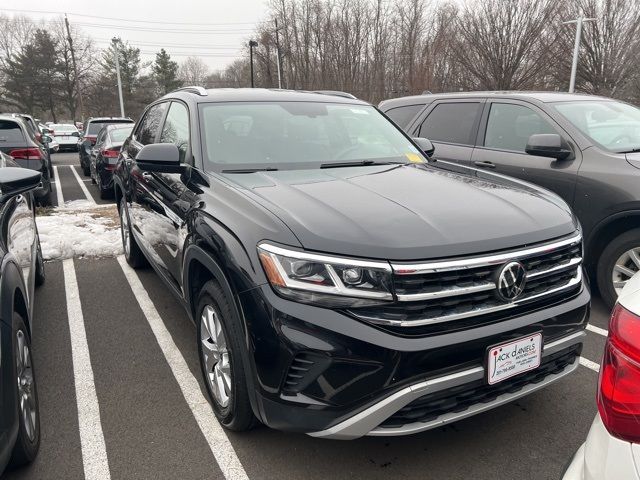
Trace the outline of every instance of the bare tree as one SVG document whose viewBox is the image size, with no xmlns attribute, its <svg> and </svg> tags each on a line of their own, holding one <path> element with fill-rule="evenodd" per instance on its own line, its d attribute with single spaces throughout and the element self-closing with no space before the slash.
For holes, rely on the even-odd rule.
<svg viewBox="0 0 640 480">
<path fill-rule="evenodd" d="M 577 73 L 578 88 L 585 92 L 617 97 L 622 91 L 631 88 L 640 76 L 640 2 L 636 0 L 577 0 L 577 10 L 582 11 L 584 16 L 596 18 L 596 21 L 585 24 L 580 55 L 580 67 Z"/>
<path fill-rule="evenodd" d="M 204 84 L 205 79 L 208 74 L 208 68 L 204 61 L 198 57 L 194 56 L 190 56 L 181 63 L 179 71 L 179 77 L 184 85 L 196 85 L 200 86 Z"/>
</svg>

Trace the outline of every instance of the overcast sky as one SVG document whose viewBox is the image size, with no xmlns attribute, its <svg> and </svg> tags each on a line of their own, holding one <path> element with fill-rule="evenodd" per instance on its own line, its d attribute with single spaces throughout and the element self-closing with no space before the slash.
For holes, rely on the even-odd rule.
<svg viewBox="0 0 640 480">
<path fill-rule="evenodd" d="M 31 0 L 20 2 L 9 0 L 0 0 L 0 12 L 7 15 L 24 14 L 37 20 L 48 19 L 67 13 L 70 22 L 92 37 L 98 47 L 103 48 L 107 46 L 111 38 L 116 35 L 142 50 L 143 60 L 152 60 L 159 49 L 164 47 L 176 61 L 180 62 L 190 55 L 200 56 L 212 70 L 222 68 L 236 58 L 246 53 L 246 44 L 256 24 L 267 19 L 266 0 L 124 0 L 59 2 L 48 0 Z M 93 17 L 111 17 L 109 19 Z"/>
</svg>

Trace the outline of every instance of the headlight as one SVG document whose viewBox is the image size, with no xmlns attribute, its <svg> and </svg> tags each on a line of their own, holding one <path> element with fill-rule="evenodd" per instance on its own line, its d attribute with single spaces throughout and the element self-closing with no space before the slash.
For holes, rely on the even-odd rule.
<svg viewBox="0 0 640 480">
<path fill-rule="evenodd" d="M 375 262 L 321 255 L 287 249 L 263 243 L 258 246 L 259 257 L 269 282 L 276 292 L 283 296 L 299 302 L 311 303 L 329 307 L 350 307 L 368 305 L 393 300 L 392 289 L 391 266 L 386 262 Z"/>
</svg>

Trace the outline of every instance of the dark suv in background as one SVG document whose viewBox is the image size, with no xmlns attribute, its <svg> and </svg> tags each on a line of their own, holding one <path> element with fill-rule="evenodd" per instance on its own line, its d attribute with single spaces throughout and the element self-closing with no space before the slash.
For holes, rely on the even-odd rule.
<svg viewBox="0 0 640 480">
<path fill-rule="evenodd" d="M 572 208 L 581 222 L 585 237 L 586 267 L 597 281 L 601 296 L 611 307 L 625 283 L 640 269 L 640 108 L 604 97 L 550 92 L 470 92 L 407 97 L 384 101 L 378 107 L 410 135 L 428 137 L 436 145 L 437 159 L 450 161 L 519 178 L 542 186 L 560 195 Z"/>
<path fill-rule="evenodd" d="M 85 176 L 89 176 L 91 174 L 90 165 L 90 151 L 96 142 L 98 134 L 104 126 L 115 124 L 133 124 L 134 122 L 131 118 L 125 117 L 95 117 L 89 119 L 84 126 L 84 132 L 78 141 L 78 147 L 80 163 L 82 169 Z"/>
<path fill-rule="evenodd" d="M 148 261 L 188 311 L 197 328 L 196 342 L 203 374 L 216 416 L 227 429 L 246 430 L 258 420 L 274 428 L 308 433 L 312 436 L 349 439 L 365 435 L 401 435 L 426 430 L 493 408 L 550 384 L 577 369 L 588 317 L 590 295 L 582 275 L 582 241 L 579 225 L 566 203 L 555 194 L 520 181 L 455 165 L 449 170 L 431 167 L 422 151 L 432 152 L 428 140 L 413 141 L 372 106 L 347 95 L 260 89 L 205 89 L 192 87 L 169 94 L 148 107 L 123 145 L 114 178 L 126 260 L 136 268 Z"/>
</svg>

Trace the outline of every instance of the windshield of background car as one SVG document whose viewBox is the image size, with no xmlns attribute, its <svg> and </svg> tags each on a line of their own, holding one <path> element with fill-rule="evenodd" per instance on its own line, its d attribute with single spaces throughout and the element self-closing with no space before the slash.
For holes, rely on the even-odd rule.
<svg viewBox="0 0 640 480">
<path fill-rule="evenodd" d="M 640 149 L 640 109 L 630 105 L 614 101 L 584 101 L 578 102 L 557 103 L 553 107 L 585 135 L 595 143 L 612 152 L 621 153 Z"/>
<path fill-rule="evenodd" d="M 130 127 L 114 129 L 110 132 L 110 137 L 113 142 L 124 142 L 131 132 L 133 128 L 133 124 Z"/>
<path fill-rule="evenodd" d="M 318 167 L 333 163 L 394 163 L 425 162 L 425 158 L 401 132 L 372 106 L 362 105 L 301 102 L 231 102 L 200 104 L 200 113 L 205 162 L 205 168 L 213 171 L 240 169 L 277 169 L 286 170 Z"/>
</svg>

